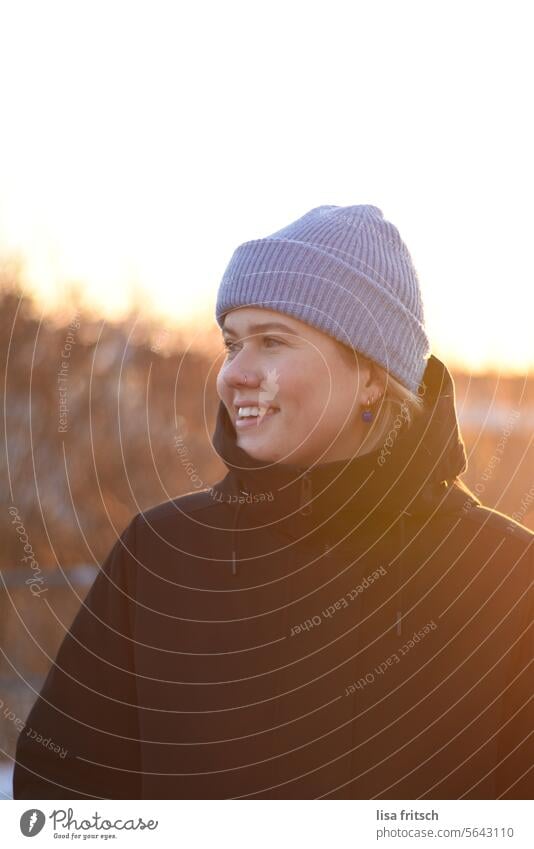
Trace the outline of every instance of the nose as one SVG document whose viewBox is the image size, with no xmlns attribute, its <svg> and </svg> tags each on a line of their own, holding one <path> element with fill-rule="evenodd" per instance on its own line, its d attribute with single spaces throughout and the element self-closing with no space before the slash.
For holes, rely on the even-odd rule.
<svg viewBox="0 0 534 849">
<path fill-rule="evenodd" d="M 226 385 L 231 389 L 245 387 L 252 390 L 260 388 L 263 379 L 261 371 L 253 355 L 241 349 L 232 359 L 223 366 L 222 373 L 222 377 Z"/>
</svg>

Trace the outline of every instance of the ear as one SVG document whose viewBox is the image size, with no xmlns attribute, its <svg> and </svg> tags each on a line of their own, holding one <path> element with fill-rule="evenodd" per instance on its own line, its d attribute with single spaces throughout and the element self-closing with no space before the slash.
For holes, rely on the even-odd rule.
<svg viewBox="0 0 534 849">
<path fill-rule="evenodd" d="M 384 394 L 386 386 L 386 374 L 385 369 L 369 359 L 366 359 L 366 364 L 369 370 L 368 378 L 366 384 L 366 389 L 370 390 L 374 394 L 382 396 Z"/>
</svg>

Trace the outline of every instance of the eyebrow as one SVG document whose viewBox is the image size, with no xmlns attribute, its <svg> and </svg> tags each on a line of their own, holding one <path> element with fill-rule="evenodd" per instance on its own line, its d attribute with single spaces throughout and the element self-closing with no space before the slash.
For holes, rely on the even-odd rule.
<svg viewBox="0 0 534 849">
<path fill-rule="evenodd" d="M 289 326 L 279 322 L 266 322 L 262 323 L 257 323 L 249 325 L 248 329 L 251 333 L 274 330 L 278 330 L 288 332 L 294 335 L 298 335 L 293 328 L 289 327 Z M 239 335 L 231 329 L 224 326 L 222 330 L 223 335 L 226 335 L 234 338 Z"/>
</svg>

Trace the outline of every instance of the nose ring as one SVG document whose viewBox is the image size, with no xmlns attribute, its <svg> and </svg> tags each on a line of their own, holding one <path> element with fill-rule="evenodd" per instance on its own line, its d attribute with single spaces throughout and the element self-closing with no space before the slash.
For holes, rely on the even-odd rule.
<svg viewBox="0 0 534 849">
<path fill-rule="evenodd" d="M 245 385 L 247 382 L 247 376 L 245 375 L 244 380 Z"/>
</svg>

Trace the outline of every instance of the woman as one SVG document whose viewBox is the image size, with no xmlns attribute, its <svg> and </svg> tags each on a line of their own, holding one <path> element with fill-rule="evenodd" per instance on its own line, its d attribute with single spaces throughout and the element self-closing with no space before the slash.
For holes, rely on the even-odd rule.
<svg viewBox="0 0 534 849">
<path fill-rule="evenodd" d="M 216 314 L 228 351 L 217 380 L 220 402 L 213 444 L 229 471 L 215 486 L 174 499 L 135 517 L 114 546 L 65 640 L 27 724 L 68 752 L 62 759 L 24 733 L 19 737 L 14 797 L 191 798 L 531 798 L 533 788 L 529 664 L 531 660 L 533 533 L 507 516 L 484 507 L 460 481 L 467 460 L 456 417 L 453 382 L 445 365 L 429 352 L 418 280 L 410 256 L 396 229 L 375 206 L 321 206 L 269 237 L 245 242 L 234 252 L 218 291 Z"/>
</svg>

